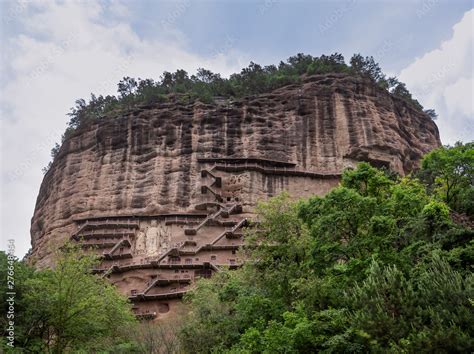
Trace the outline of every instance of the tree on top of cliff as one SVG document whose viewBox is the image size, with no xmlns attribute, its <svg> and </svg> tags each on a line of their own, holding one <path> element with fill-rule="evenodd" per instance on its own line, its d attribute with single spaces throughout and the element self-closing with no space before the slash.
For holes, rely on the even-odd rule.
<svg viewBox="0 0 474 354">
<path fill-rule="evenodd" d="M 361 54 L 354 54 L 350 61 L 351 68 L 356 72 L 371 78 L 378 82 L 383 79 L 385 79 L 385 76 L 382 71 L 378 63 L 376 63 L 373 57 L 368 57 L 364 58 Z"/>
<path fill-rule="evenodd" d="M 185 70 L 178 70 L 173 73 L 165 71 L 159 80 L 124 77 L 118 84 L 118 96 L 98 96 L 92 95 L 89 103 L 82 99 L 76 100 L 76 106 L 71 109 L 69 127 L 72 130 L 95 119 L 102 118 L 115 109 L 127 109 L 137 105 L 147 105 L 166 101 L 169 94 L 179 94 L 182 100 L 190 102 L 198 100 L 205 103 L 211 103 L 215 97 L 237 98 L 264 93 L 291 84 L 299 83 L 304 75 L 335 73 L 345 73 L 366 78 L 372 81 L 392 94 L 413 103 L 416 108 L 421 110 L 422 106 L 414 100 L 404 84 L 400 82 L 395 78 L 387 78 L 373 58 L 355 54 L 350 60 L 350 65 L 346 64 L 342 54 L 323 55 L 316 57 L 300 53 L 276 65 L 263 66 L 252 62 L 239 73 L 232 74 L 229 78 L 223 78 L 218 74 L 206 69 L 200 68 L 195 75 L 189 76 Z"/>
<path fill-rule="evenodd" d="M 176 94 L 180 102 L 189 102 L 200 101 L 204 103 L 212 103 L 215 97 L 237 98 L 265 93 L 287 85 L 298 83 L 302 81 L 302 77 L 308 75 L 334 73 L 345 73 L 366 78 L 386 90 L 392 95 L 411 103 L 413 107 L 421 111 L 423 107 L 412 96 L 404 84 L 393 77 L 387 78 L 373 58 L 355 54 L 347 65 L 342 54 L 338 53 L 317 57 L 299 53 L 276 65 L 262 66 L 256 63 L 252 62 L 239 73 L 232 74 L 229 78 L 223 78 L 218 74 L 203 68 L 198 69 L 196 74 L 189 76 L 185 70 L 178 70 L 174 73 L 164 72 L 159 80 L 124 77 L 118 84 L 118 96 L 91 95 L 90 100 L 78 99 L 75 105 L 68 114 L 70 118 L 67 128 L 63 136 L 63 141 L 78 128 L 93 122 L 116 114 L 111 113 L 129 109 L 138 105 L 152 105 L 169 100 L 169 94 Z M 432 110 L 428 110 L 427 114 L 433 118 L 437 114 Z M 47 172 L 48 168 L 43 171 Z"/>
</svg>

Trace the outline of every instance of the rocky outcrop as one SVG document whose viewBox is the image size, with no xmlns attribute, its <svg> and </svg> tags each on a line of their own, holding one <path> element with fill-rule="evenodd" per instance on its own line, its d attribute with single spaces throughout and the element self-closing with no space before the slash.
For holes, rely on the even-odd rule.
<svg viewBox="0 0 474 354">
<path fill-rule="evenodd" d="M 214 104 L 184 104 L 178 96 L 171 96 L 167 103 L 130 109 L 126 114 L 96 122 L 80 129 L 65 141 L 41 185 L 31 226 L 32 250 L 31 260 L 39 266 L 51 265 L 50 253 L 52 244 L 59 244 L 77 232 L 84 220 L 100 220 L 105 218 L 130 217 L 140 218 L 142 224 L 130 239 L 131 259 L 141 255 L 157 257 L 170 250 L 174 242 L 187 242 L 182 229 L 175 231 L 169 222 L 171 216 L 196 218 L 197 223 L 216 211 L 209 203 L 224 205 L 238 204 L 242 215 L 250 214 L 257 201 L 287 190 L 295 197 L 323 194 L 338 183 L 338 176 L 344 168 L 353 166 L 359 161 L 368 161 L 377 166 L 387 166 L 403 175 L 417 166 L 422 155 L 440 145 L 437 127 L 429 117 L 401 99 L 397 99 L 367 80 L 342 74 L 308 76 L 302 84 L 287 86 L 269 93 L 237 100 L 220 100 Z M 166 215 L 168 224 L 159 218 Z"/>
</svg>

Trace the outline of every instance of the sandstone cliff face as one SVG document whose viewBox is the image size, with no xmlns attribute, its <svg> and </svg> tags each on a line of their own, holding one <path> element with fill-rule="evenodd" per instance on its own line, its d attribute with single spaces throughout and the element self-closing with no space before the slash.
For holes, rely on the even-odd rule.
<svg viewBox="0 0 474 354">
<path fill-rule="evenodd" d="M 34 261 L 40 266 L 50 265 L 50 243 L 61 243 L 76 231 L 78 219 L 126 215 L 154 215 L 170 213 L 197 213 L 195 205 L 202 202 L 202 158 L 255 158 L 282 161 L 295 164 L 294 168 L 315 173 L 313 177 L 276 175 L 249 170 L 223 176 L 222 183 L 228 186 L 223 196 L 224 200 L 242 203 L 243 211 L 249 214 L 257 201 L 287 189 L 297 197 L 324 193 L 337 184 L 337 173 L 361 160 L 387 166 L 402 174 L 414 168 L 423 154 L 440 145 L 437 127 L 429 117 L 415 110 L 403 100 L 393 98 L 387 93 L 365 80 L 341 74 L 309 76 L 303 84 L 288 86 L 269 93 L 232 102 L 226 101 L 210 105 L 199 103 L 189 105 L 180 103 L 178 99 L 151 107 L 134 108 L 125 115 L 112 119 L 108 119 L 81 129 L 65 141 L 49 172 L 45 176 L 39 192 L 31 228 Z M 151 233 L 162 233 L 164 240 L 172 236 L 163 226 L 151 225 Z M 160 243 L 156 237 L 141 241 L 133 247 L 143 248 L 146 243 Z"/>
</svg>

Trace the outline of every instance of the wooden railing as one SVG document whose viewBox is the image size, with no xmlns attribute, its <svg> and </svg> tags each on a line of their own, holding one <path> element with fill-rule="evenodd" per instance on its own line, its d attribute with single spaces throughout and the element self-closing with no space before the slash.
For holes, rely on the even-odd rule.
<svg viewBox="0 0 474 354">
<path fill-rule="evenodd" d="M 126 226 L 132 228 L 138 228 L 139 226 L 139 221 L 130 219 L 124 220 L 104 219 L 106 220 L 99 220 L 95 221 L 87 220 L 80 224 L 80 225 L 76 233 L 81 231 L 85 228 L 90 227 L 113 227 Z"/>
<path fill-rule="evenodd" d="M 246 164 L 255 163 L 261 165 L 270 165 L 288 167 L 292 167 L 296 165 L 295 163 L 284 161 L 268 159 L 256 157 L 233 157 L 227 158 L 223 157 L 217 158 L 207 157 L 209 158 L 203 157 L 197 157 L 197 161 L 201 163 L 210 163 L 219 164 L 223 163 L 228 164 Z"/>
<path fill-rule="evenodd" d="M 203 250 L 209 250 L 221 248 L 224 249 L 234 249 L 239 247 L 242 245 L 225 245 L 217 246 L 216 243 L 224 237 L 229 234 L 234 234 L 237 230 L 243 226 L 248 222 L 248 218 L 244 218 L 236 223 L 236 225 L 230 228 L 227 228 L 212 241 L 208 244 L 204 244 L 198 247 L 189 249 L 181 249 L 185 242 L 181 242 L 179 247 L 174 247 L 166 252 L 161 257 L 160 255 L 159 261 L 163 260 L 167 256 L 173 251 L 177 251 L 179 255 L 194 255 L 198 253 Z"/>
<path fill-rule="evenodd" d="M 184 296 L 188 291 L 189 290 L 185 290 L 179 289 L 180 290 L 166 292 L 166 293 L 151 294 L 145 295 L 147 294 L 138 294 L 130 296 L 129 297 L 130 300 L 138 301 L 143 300 L 141 301 L 152 300 L 166 299 L 175 298 L 180 298 Z"/>
<path fill-rule="evenodd" d="M 166 217 L 165 216 L 164 221 L 166 225 L 173 224 L 192 224 L 193 222 L 196 223 L 196 219 L 195 217 L 189 218 L 191 217 L 181 216 L 175 216 L 171 217 Z"/>
<path fill-rule="evenodd" d="M 146 295 L 150 290 L 161 283 L 162 284 L 167 284 L 176 283 L 185 284 L 189 283 L 194 279 L 188 274 L 185 274 L 181 275 L 176 275 L 171 278 L 157 278 L 149 282 L 148 286 L 140 293 Z"/>
<path fill-rule="evenodd" d="M 201 223 L 196 226 L 192 228 L 186 228 L 185 231 L 185 235 L 195 235 L 199 229 L 206 225 L 209 221 L 214 220 L 220 216 L 225 214 L 225 216 L 227 216 L 233 213 L 240 208 L 241 208 L 241 204 L 233 204 L 230 206 L 226 206 L 222 204 L 217 204 L 221 207 L 220 208 L 219 210 L 213 213 L 208 215 Z"/>
<path fill-rule="evenodd" d="M 77 232 L 71 236 L 74 240 L 78 241 L 81 239 L 106 238 L 117 238 L 135 235 L 136 230 L 132 228 L 128 229 L 116 230 L 113 229 L 109 230 L 110 229 L 95 230 L 83 231 Z"/>
<path fill-rule="evenodd" d="M 261 164 L 255 163 L 231 164 L 233 163 L 218 163 L 214 168 L 218 170 L 229 171 L 233 172 L 245 170 L 253 170 L 267 174 L 280 175 L 297 176 L 314 178 L 327 179 L 339 178 L 342 174 L 338 172 L 324 173 L 300 169 L 293 167 L 272 167 L 262 166 Z"/>
<path fill-rule="evenodd" d="M 235 231 L 246 224 L 247 224 L 248 220 L 249 219 L 245 218 L 241 220 L 233 227 L 231 228 L 225 228 L 227 229 L 223 232 L 211 242 L 211 245 L 215 245 L 218 241 L 228 234 L 231 233 L 231 234 L 236 232 Z"/>
<path fill-rule="evenodd" d="M 201 172 L 201 177 L 206 177 L 206 175 L 212 176 L 211 177 L 215 180 L 209 185 L 210 187 L 215 186 L 219 189 L 222 185 L 222 178 L 219 176 L 215 175 L 212 171 L 214 168 L 214 166 L 209 169 L 202 169 Z"/>
<path fill-rule="evenodd" d="M 87 240 L 83 240 L 79 245 L 83 248 L 107 248 L 115 246 L 116 242 L 112 241 L 109 239 L 100 239 L 96 240 L 94 239 L 91 239 Z"/>
<path fill-rule="evenodd" d="M 201 188 L 201 192 L 202 194 L 206 194 L 206 190 L 213 194 L 217 201 L 218 200 L 219 202 L 223 202 L 223 199 L 221 195 L 217 192 L 211 188 L 211 186 L 206 185 L 202 185 Z"/>
<path fill-rule="evenodd" d="M 103 253 L 103 257 L 110 259 L 127 258 L 131 258 L 133 257 L 129 249 L 129 252 L 122 253 L 118 254 L 114 254 L 114 253 L 119 247 L 124 246 L 128 244 L 128 247 L 131 247 L 131 243 L 128 237 L 119 241 L 113 246 L 111 250 L 108 251 Z"/>
<path fill-rule="evenodd" d="M 185 235 L 195 235 L 199 229 L 206 225 L 209 221 L 214 219 L 216 218 L 224 212 L 224 210 L 223 209 L 219 209 L 219 210 L 213 213 L 208 215 L 203 221 L 196 226 L 191 228 L 186 228 L 185 231 Z"/>
</svg>

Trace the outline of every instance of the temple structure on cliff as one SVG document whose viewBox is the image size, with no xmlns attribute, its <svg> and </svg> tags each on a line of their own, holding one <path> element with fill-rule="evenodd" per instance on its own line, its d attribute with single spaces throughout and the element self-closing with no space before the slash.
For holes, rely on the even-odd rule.
<svg viewBox="0 0 474 354">
<path fill-rule="evenodd" d="M 180 311 L 182 297 L 199 277 L 208 277 L 226 267 L 235 268 L 243 263 L 238 251 L 243 241 L 243 229 L 252 218 L 257 203 L 285 191 L 295 198 L 324 194 L 337 185 L 344 168 L 353 167 L 360 161 L 368 161 L 377 166 L 385 166 L 403 175 L 415 167 L 423 154 L 440 145 L 437 128 L 428 116 L 401 99 L 395 98 L 369 81 L 343 74 L 309 76 L 301 85 L 291 85 L 266 94 L 231 102 L 184 104 L 177 100 L 151 106 L 138 107 L 116 117 L 100 121 L 80 129 L 64 142 L 57 157 L 42 183 L 31 227 L 33 250 L 31 260 L 41 267 L 53 263 L 51 248 L 69 239 L 100 255 L 103 261 L 95 271 L 108 279 L 131 299 L 137 316 L 144 319 L 166 319 Z"/>
<path fill-rule="evenodd" d="M 85 248 L 100 255 L 103 260 L 100 267 L 94 271 L 110 279 L 135 304 L 134 309 L 138 317 L 145 319 L 154 319 L 168 313 L 175 307 L 179 307 L 179 300 L 186 292 L 197 278 L 210 276 L 224 267 L 232 269 L 242 264 L 238 251 L 244 242 L 242 228 L 247 225 L 252 215 L 252 210 L 248 208 L 248 199 L 252 196 L 245 190 L 250 180 L 265 184 L 268 197 L 285 190 L 294 196 L 303 196 L 315 192 L 324 185 L 324 191 L 337 184 L 339 174 L 319 173 L 298 168 L 294 163 L 258 158 L 235 158 L 197 158 L 200 175 L 197 201 L 188 212 L 147 215 L 122 215 L 87 218 L 79 218 L 75 220 L 77 230 L 71 235 L 71 239 L 79 243 Z M 274 187 L 268 182 L 275 180 L 281 182 Z"/>
</svg>

